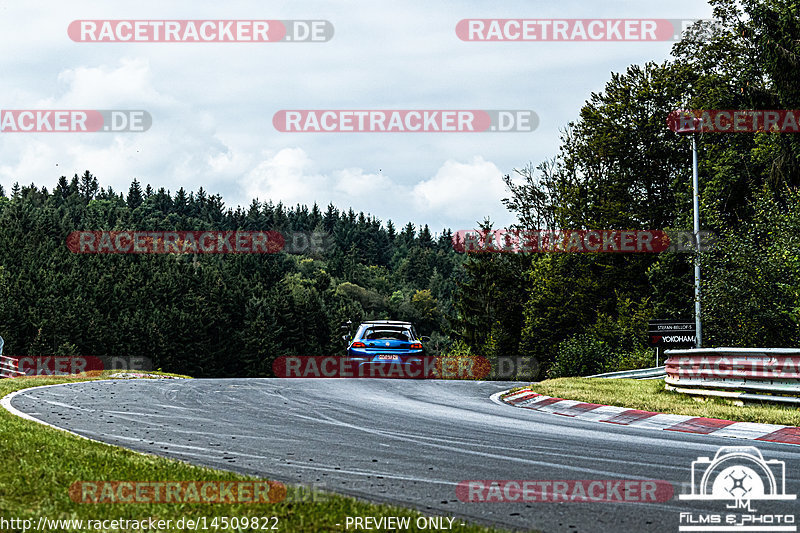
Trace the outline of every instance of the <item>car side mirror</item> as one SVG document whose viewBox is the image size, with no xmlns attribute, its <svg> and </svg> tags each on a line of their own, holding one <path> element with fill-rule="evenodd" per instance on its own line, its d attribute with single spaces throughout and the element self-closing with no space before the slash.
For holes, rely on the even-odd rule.
<svg viewBox="0 0 800 533">
<path fill-rule="evenodd" d="M 346 333 L 341 337 L 345 344 L 345 345 L 349 345 L 349 339 L 351 335 L 351 331 L 352 321 L 348 319 L 346 322 L 342 322 L 340 326 L 340 330 Z"/>
</svg>

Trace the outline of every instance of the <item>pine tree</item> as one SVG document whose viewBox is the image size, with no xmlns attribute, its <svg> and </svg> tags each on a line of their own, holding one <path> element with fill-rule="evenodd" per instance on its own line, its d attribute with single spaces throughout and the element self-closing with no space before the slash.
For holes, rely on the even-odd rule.
<svg viewBox="0 0 800 533">
<path fill-rule="evenodd" d="M 319 207 L 316 202 L 313 205 L 310 215 L 309 225 L 309 229 L 314 229 L 319 225 L 322 220 L 322 215 Z"/>
<path fill-rule="evenodd" d="M 256 199 L 253 199 L 247 213 L 244 229 L 250 231 L 261 230 L 265 229 L 266 223 L 260 202 Z"/>
<path fill-rule="evenodd" d="M 186 215 L 188 206 L 188 198 L 185 189 L 182 187 L 180 187 L 175 196 L 173 204 L 173 211 L 179 215 L 184 216 Z"/>
<path fill-rule="evenodd" d="M 339 215 L 338 211 L 332 203 L 329 203 L 326 211 L 323 217 L 323 229 L 329 233 L 332 233 L 336 224 L 339 219 Z"/>
<path fill-rule="evenodd" d="M 84 174 L 80 177 L 78 189 L 80 194 L 84 201 L 87 204 L 98 194 L 99 187 L 97 178 L 91 174 L 89 170 L 86 170 Z"/>
<path fill-rule="evenodd" d="M 426 223 L 423 228 L 420 232 L 418 239 L 419 245 L 423 248 L 432 248 L 433 241 L 429 227 Z"/>
<path fill-rule="evenodd" d="M 65 200 L 69 196 L 70 192 L 69 184 L 66 177 L 62 175 L 59 179 L 55 191 L 54 189 L 54 194 L 58 195 Z"/>
<path fill-rule="evenodd" d="M 398 245 L 406 248 L 406 250 L 414 243 L 416 232 L 413 224 L 410 222 L 405 225 L 403 229 L 400 233 L 397 240 Z"/>
<path fill-rule="evenodd" d="M 453 247 L 453 235 L 451 230 L 447 227 L 439 237 L 437 241 L 437 248 L 445 252 L 449 250 Z"/>
<path fill-rule="evenodd" d="M 172 209 L 172 199 L 169 190 L 165 190 L 162 186 L 154 196 L 155 203 L 155 207 L 163 212 L 165 215 L 170 213 Z"/>
<path fill-rule="evenodd" d="M 284 209 L 282 202 L 279 202 L 275 207 L 273 214 L 273 219 L 274 229 L 279 231 L 285 229 L 288 225 L 288 217 Z"/>
<path fill-rule="evenodd" d="M 143 202 L 142 191 L 138 181 L 135 177 L 130 186 L 126 201 L 129 209 L 133 210 L 140 206 Z"/>
<path fill-rule="evenodd" d="M 117 199 L 117 194 L 110 185 L 104 189 L 101 188 L 95 196 L 96 199 L 101 200 L 106 200 L 113 201 Z M 120 194 L 120 198 L 122 198 L 121 193 Z"/>
</svg>

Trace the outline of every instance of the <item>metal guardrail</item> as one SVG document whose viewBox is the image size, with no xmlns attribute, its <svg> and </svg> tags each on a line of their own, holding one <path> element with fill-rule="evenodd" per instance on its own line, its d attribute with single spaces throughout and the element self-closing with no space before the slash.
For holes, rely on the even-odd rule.
<svg viewBox="0 0 800 533">
<path fill-rule="evenodd" d="M 788 403 L 800 403 L 800 349 L 788 348 L 709 348 L 705 349 L 668 350 L 664 353 L 669 357 L 666 363 L 666 388 L 682 393 L 709 396 L 729 397 L 745 400 L 764 400 Z"/>
<path fill-rule="evenodd" d="M 11 357 L 2 355 L 4 343 L 4 339 L 0 336 L 0 378 L 11 378 L 25 375 L 24 372 L 19 371 L 19 360 Z"/>
<path fill-rule="evenodd" d="M 11 378 L 25 375 L 24 372 L 18 371 L 19 365 L 19 360 L 8 356 L 0 356 L 0 378 Z"/>
<path fill-rule="evenodd" d="M 586 377 L 595 378 L 618 379 L 660 379 L 666 376 L 665 365 L 657 367 L 633 370 L 621 371 L 592 375 Z"/>
</svg>

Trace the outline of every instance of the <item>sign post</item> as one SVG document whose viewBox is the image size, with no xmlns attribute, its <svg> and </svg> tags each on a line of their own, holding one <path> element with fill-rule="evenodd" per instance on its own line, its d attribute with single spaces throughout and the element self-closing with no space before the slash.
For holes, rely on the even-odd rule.
<svg viewBox="0 0 800 533">
<path fill-rule="evenodd" d="M 665 348 L 681 347 L 697 345 L 697 335 L 696 322 L 685 320 L 655 319 L 649 321 L 648 328 L 648 346 L 656 348 L 656 366 L 657 366 Z"/>
<path fill-rule="evenodd" d="M 692 116 L 690 122 L 685 115 L 680 120 L 680 126 L 675 130 L 677 134 L 692 135 L 692 172 L 693 178 L 692 182 L 693 198 L 693 222 L 694 238 L 696 247 L 694 259 L 694 282 L 695 324 L 695 348 L 702 348 L 701 302 L 701 297 L 700 244 L 699 192 L 698 148 L 697 148 L 699 135 L 702 130 L 702 119 Z"/>
</svg>

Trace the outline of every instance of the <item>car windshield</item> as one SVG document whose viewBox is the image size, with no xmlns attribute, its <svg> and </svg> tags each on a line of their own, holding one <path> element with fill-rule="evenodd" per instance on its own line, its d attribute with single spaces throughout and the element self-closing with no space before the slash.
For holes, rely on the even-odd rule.
<svg viewBox="0 0 800 533">
<path fill-rule="evenodd" d="M 411 339 L 410 332 L 406 330 L 390 329 L 379 329 L 381 330 L 370 329 L 365 332 L 364 338 L 368 340 L 393 340 L 408 341 Z"/>
</svg>

